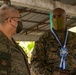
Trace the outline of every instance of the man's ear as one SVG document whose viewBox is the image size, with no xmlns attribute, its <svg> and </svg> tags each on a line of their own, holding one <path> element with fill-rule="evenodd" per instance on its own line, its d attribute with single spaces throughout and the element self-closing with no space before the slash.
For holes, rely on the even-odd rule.
<svg viewBox="0 0 76 75">
<path fill-rule="evenodd" d="M 11 18 L 10 17 L 7 19 L 8 23 L 11 23 Z"/>
</svg>

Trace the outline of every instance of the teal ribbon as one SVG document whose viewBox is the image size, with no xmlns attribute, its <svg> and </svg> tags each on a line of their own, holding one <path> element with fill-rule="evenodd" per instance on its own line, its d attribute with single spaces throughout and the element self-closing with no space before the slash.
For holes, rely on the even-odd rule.
<svg viewBox="0 0 76 75">
<path fill-rule="evenodd" d="M 51 30 L 53 26 L 52 21 L 52 12 L 50 12 L 50 28 Z"/>
</svg>

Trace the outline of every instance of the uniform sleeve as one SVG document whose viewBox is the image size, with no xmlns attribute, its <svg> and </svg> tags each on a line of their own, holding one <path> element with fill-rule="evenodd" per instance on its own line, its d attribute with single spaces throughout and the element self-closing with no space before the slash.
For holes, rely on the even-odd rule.
<svg viewBox="0 0 76 75">
<path fill-rule="evenodd" d="M 38 40 L 35 44 L 34 51 L 33 49 L 31 60 L 31 70 L 37 75 L 51 75 L 51 73 L 49 69 L 49 65 L 47 63 L 46 65 L 46 60 L 47 58 L 45 54 L 46 54 L 45 47 L 45 43 L 42 42 L 42 40 Z"/>
<path fill-rule="evenodd" d="M 10 61 L 10 54 L 9 54 L 5 52 L 0 52 L 0 75 L 8 75 L 8 71 L 10 70 L 10 63 L 9 65 Z"/>
</svg>

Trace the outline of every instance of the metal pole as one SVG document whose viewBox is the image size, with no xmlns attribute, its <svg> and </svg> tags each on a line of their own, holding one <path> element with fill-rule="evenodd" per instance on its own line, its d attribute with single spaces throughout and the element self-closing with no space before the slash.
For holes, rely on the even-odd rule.
<svg viewBox="0 0 76 75">
<path fill-rule="evenodd" d="M 53 0 L 53 7 L 55 10 L 56 6 L 56 0 Z"/>
<path fill-rule="evenodd" d="M 4 0 L 4 4 L 6 4 L 11 5 L 11 4 L 10 0 Z"/>
</svg>

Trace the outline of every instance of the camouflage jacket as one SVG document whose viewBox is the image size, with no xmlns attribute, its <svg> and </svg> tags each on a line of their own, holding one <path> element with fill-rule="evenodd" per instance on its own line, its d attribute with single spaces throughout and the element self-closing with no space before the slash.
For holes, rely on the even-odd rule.
<svg viewBox="0 0 76 75">
<path fill-rule="evenodd" d="M 31 64 L 31 68 L 34 73 L 36 73 L 36 75 L 62 75 L 61 73 L 67 73 L 63 75 L 67 75 L 76 75 L 76 34 L 68 31 L 69 32 L 68 37 L 67 47 L 68 51 L 68 56 L 66 58 L 66 70 L 61 70 L 57 67 L 59 67 L 60 59 L 60 53 L 59 55 L 60 50 L 60 46 L 55 38 L 52 34 L 51 31 L 47 31 L 49 32 L 46 32 L 42 37 L 41 36 L 37 42 L 36 40 L 35 47 L 32 53 Z M 59 37 L 61 42 L 63 43 L 64 39 L 64 34 L 60 33 L 62 32 L 57 32 L 57 33 Z"/>
<path fill-rule="evenodd" d="M 27 60 L 27 56 L 26 55 L 20 46 L 19 47 L 13 39 L 14 42 L 11 42 L 1 31 L 0 33 L 0 75 L 30 75 L 30 72 Z"/>
</svg>

